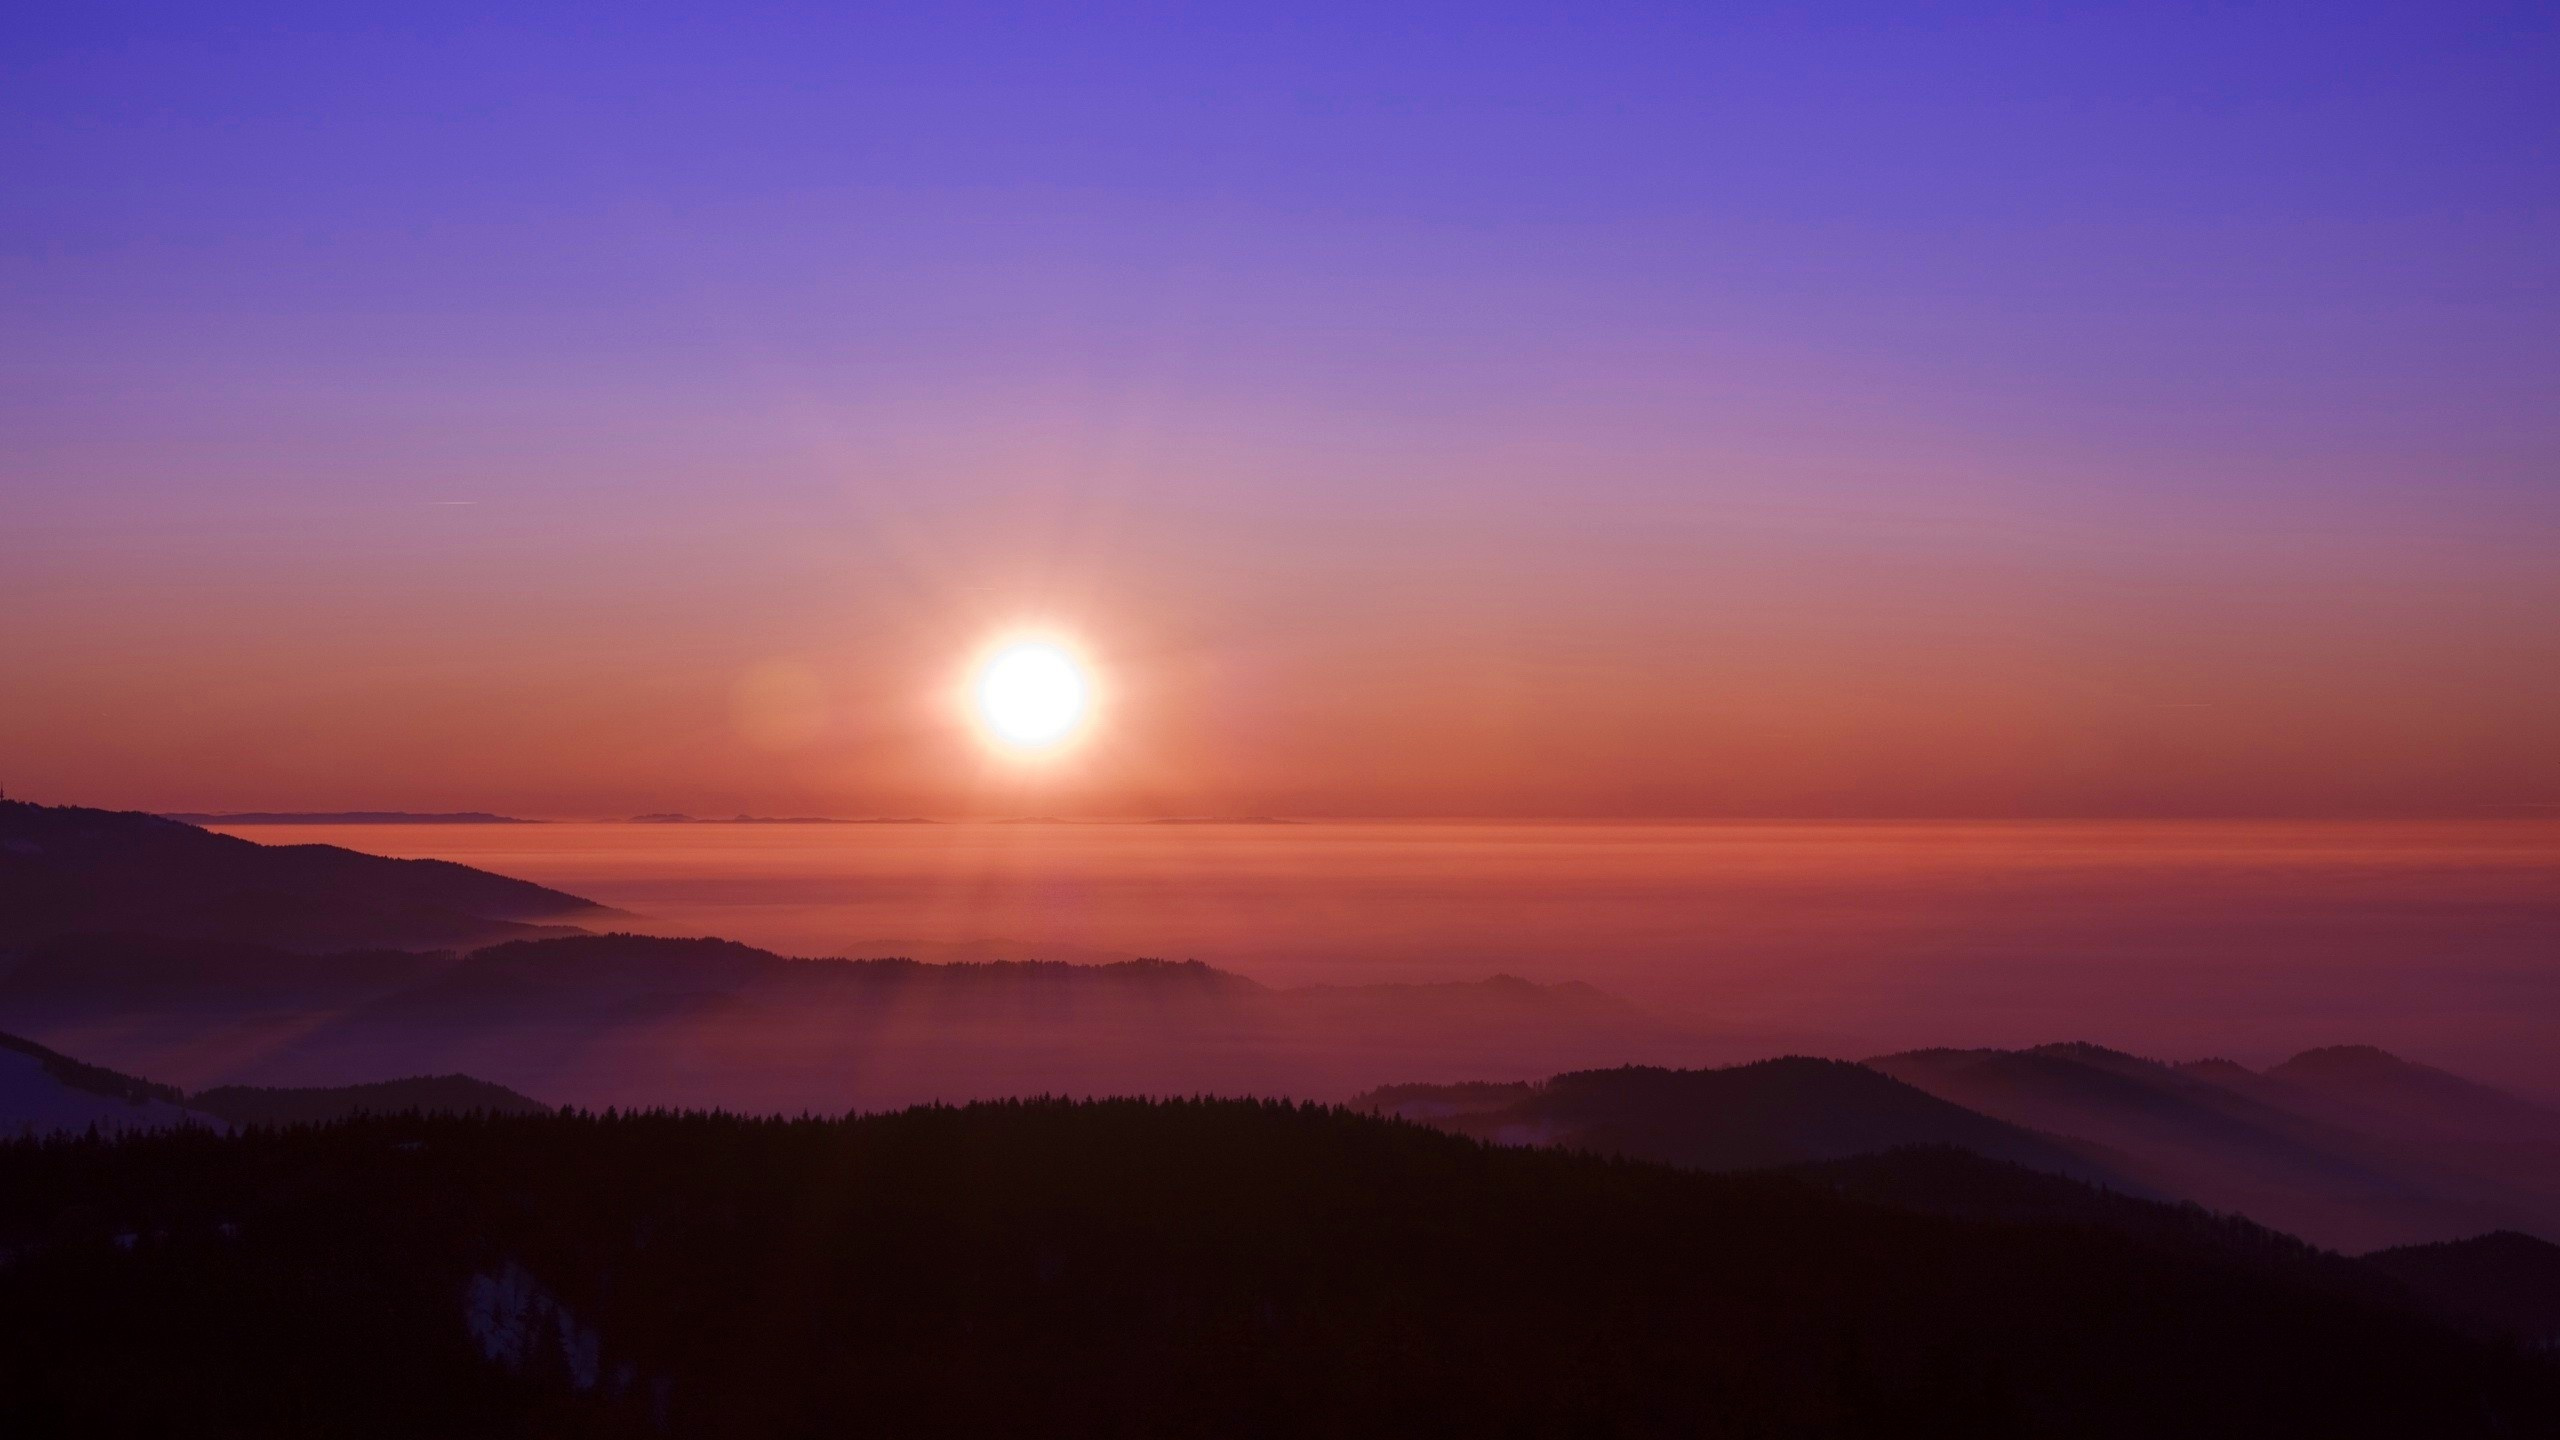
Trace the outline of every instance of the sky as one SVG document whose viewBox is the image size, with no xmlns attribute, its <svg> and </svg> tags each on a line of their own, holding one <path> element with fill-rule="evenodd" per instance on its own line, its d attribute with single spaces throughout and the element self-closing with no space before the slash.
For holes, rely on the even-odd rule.
<svg viewBox="0 0 2560 1440">
<path fill-rule="evenodd" d="M 2560 810 L 2560 14 L 2546 4 L 2284 5 L 156 6 L 51 7 L 0 37 L 0 786 L 27 798 L 160 809 L 474 809 L 515 813 L 2036 816 L 2543 815 Z M 1091 665 L 1098 706 L 1081 742 L 1037 761 L 993 753 L 954 697 L 994 637 L 1063 635 Z"/>
</svg>

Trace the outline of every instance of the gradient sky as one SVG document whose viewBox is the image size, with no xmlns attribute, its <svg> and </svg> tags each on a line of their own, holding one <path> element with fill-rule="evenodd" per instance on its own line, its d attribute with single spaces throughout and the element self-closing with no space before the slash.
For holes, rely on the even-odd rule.
<svg viewBox="0 0 2560 1440">
<path fill-rule="evenodd" d="M 176 809 L 465 808 L 557 815 L 692 812 L 1998 815 L 2553 813 L 2560 790 L 2560 14 L 2547 4 L 2330 4 L 1671 6 L 56 6 L 20 19 L 0 49 L 0 784 L 31 799 Z M 1028 622 L 1071 632 L 1099 661 L 1110 701 L 1089 745 L 1038 769 L 993 760 L 952 714 L 958 668 L 988 635 Z"/>
</svg>

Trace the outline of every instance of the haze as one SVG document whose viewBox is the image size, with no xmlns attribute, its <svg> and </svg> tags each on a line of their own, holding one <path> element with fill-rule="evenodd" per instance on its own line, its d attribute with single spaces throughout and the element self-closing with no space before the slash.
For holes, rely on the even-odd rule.
<svg viewBox="0 0 2560 1440">
<path fill-rule="evenodd" d="M 0 57 L 0 1435 L 1747 1435 L 2389 1440 L 2560 1435 L 2560 84 L 2560 9 L 2481 0 L 2220 4 L 977 4 L 139 3 L 13 14 Z"/>
<path fill-rule="evenodd" d="M 2549 1048 L 2553 954 L 2560 953 L 2560 823 L 1465 823 L 1415 822 L 1302 824 L 516 825 L 247 826 L 229 832 L 271 844 L 331 842 L 374 854 L 454 859 L 637 911 L 639 929 L 729 937 L 793 954 L 1104 962 L 1137 955 L 1200 960 L 1276 985 L 1458 982 L 1502 971 L 1542 983 L 1581 980 L 1727 1040 L 1726 1059 L 1797 1050 L 1852 1056 L 1922 1045 L 2030 1045 L 2063 1033 L 2144 1053 L 2215 1054 L 2265 1064 L 2343 1033 L 2416 1054 L 2458 1056 L 2468 1071 L 2560 1100 L 2560 1073 Z"/>
</svg>

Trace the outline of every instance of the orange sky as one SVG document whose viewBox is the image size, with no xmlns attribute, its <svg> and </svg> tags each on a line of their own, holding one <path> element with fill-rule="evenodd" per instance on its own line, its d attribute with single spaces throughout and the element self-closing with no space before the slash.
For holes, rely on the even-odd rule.
<svg viewBox="0 0 2560 1440">
<path fill-rule="evenodd" d="M 1644 500 L 1576 504 L 1570 487 L 1488 482 L 1309 506 L 1157 475 L 873 479 L 843 456 L 801 462 L 840 475 L 776 507 L 703 491 L 425 505 L 361 494 L 330 504 L 171 493 L 164 510 L 77 508 L 7 571 L 0 784 L 30 798 L 168 809 L 482 809 L 537 815 L 696 813 L 1737 814 L 1830 815 L 2547 813 L 2560 792 L 2560 584 L 2534 536 L 2432 535 L 2384 506 L 2316 531 L 2229 503 L 2173 513 L 2050 490 L 1950 497 L 1897 514 L 1873 489 L 1665 483 Z M 1040 765 L 993 758 L 951 701 L 962 665 L 986 637 L 1028 620 L 1078 637 L 1107 692 L 1091 741 Z"/>
</svg>

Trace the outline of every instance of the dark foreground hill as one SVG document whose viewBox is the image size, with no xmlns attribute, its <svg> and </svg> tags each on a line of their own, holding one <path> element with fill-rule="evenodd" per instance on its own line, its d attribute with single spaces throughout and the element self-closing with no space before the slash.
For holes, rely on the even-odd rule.
<svg viewBox="0 0 2560 1440">
<path fill-rule="evenodd" d="M 2290 1282 L 2363 1298 L 2394 1297 L 2468 1333 L 2542 1349 L 2560 1347 L 2560 1247 L 2510 1231 L 2350 1258 L 2235 1215 L 2214 1212 L 2192 1203 L 2155 1201 L 1946 1146 L 1921 1146 L 1794 1167 L 1785 1173 L 1849 1199 L 1951 1218 L 2100 1229 L 2177 1256 L 2205 1255 L 2283 1276 Z"/>
<path fill-rule="evenodd" d="M 2497 1232 L 2469 1239 L 2389 1249 L 2365 1257 L 2363 1262 L 2402 1281 L 2431 1305 L 2479 1333 L 2510 1337 L 2527 1345 L 2560 1352 L 2560 1245 L 2513 1232 Z"/>
<path fill-rule="evenodd" d="M 0 1429 L 14 1434 L 787 1436 L 829 1434 L 1940 1436 L 2490 1436 L 2560 1432 L 2560 1381 L 2546 1360 L 2461 1336 L 2394 1305 L 2088 1228 L 1956 1220 L 1870 1207 L 1785 1178 L 1708 1175 L 1552 1152 L 1499 1149 L 1389 1121 L 1280 1103 L 1014 1103 L 826 1122 L 659 1116 L 376 1119 L 316 1128 L 0 1146 Z"/>
<path fill-rule="evenodd" d="M 389 859 L 325 845 L 266 846 L 153 815 L 0 800 L 0 946 L 76 933 L 133 933 L 197 940 L 251 942 L 296 950 L 465 946 L 556 931 L 615 915 L 578 897 L 449 862 Z"/>
</svg>

